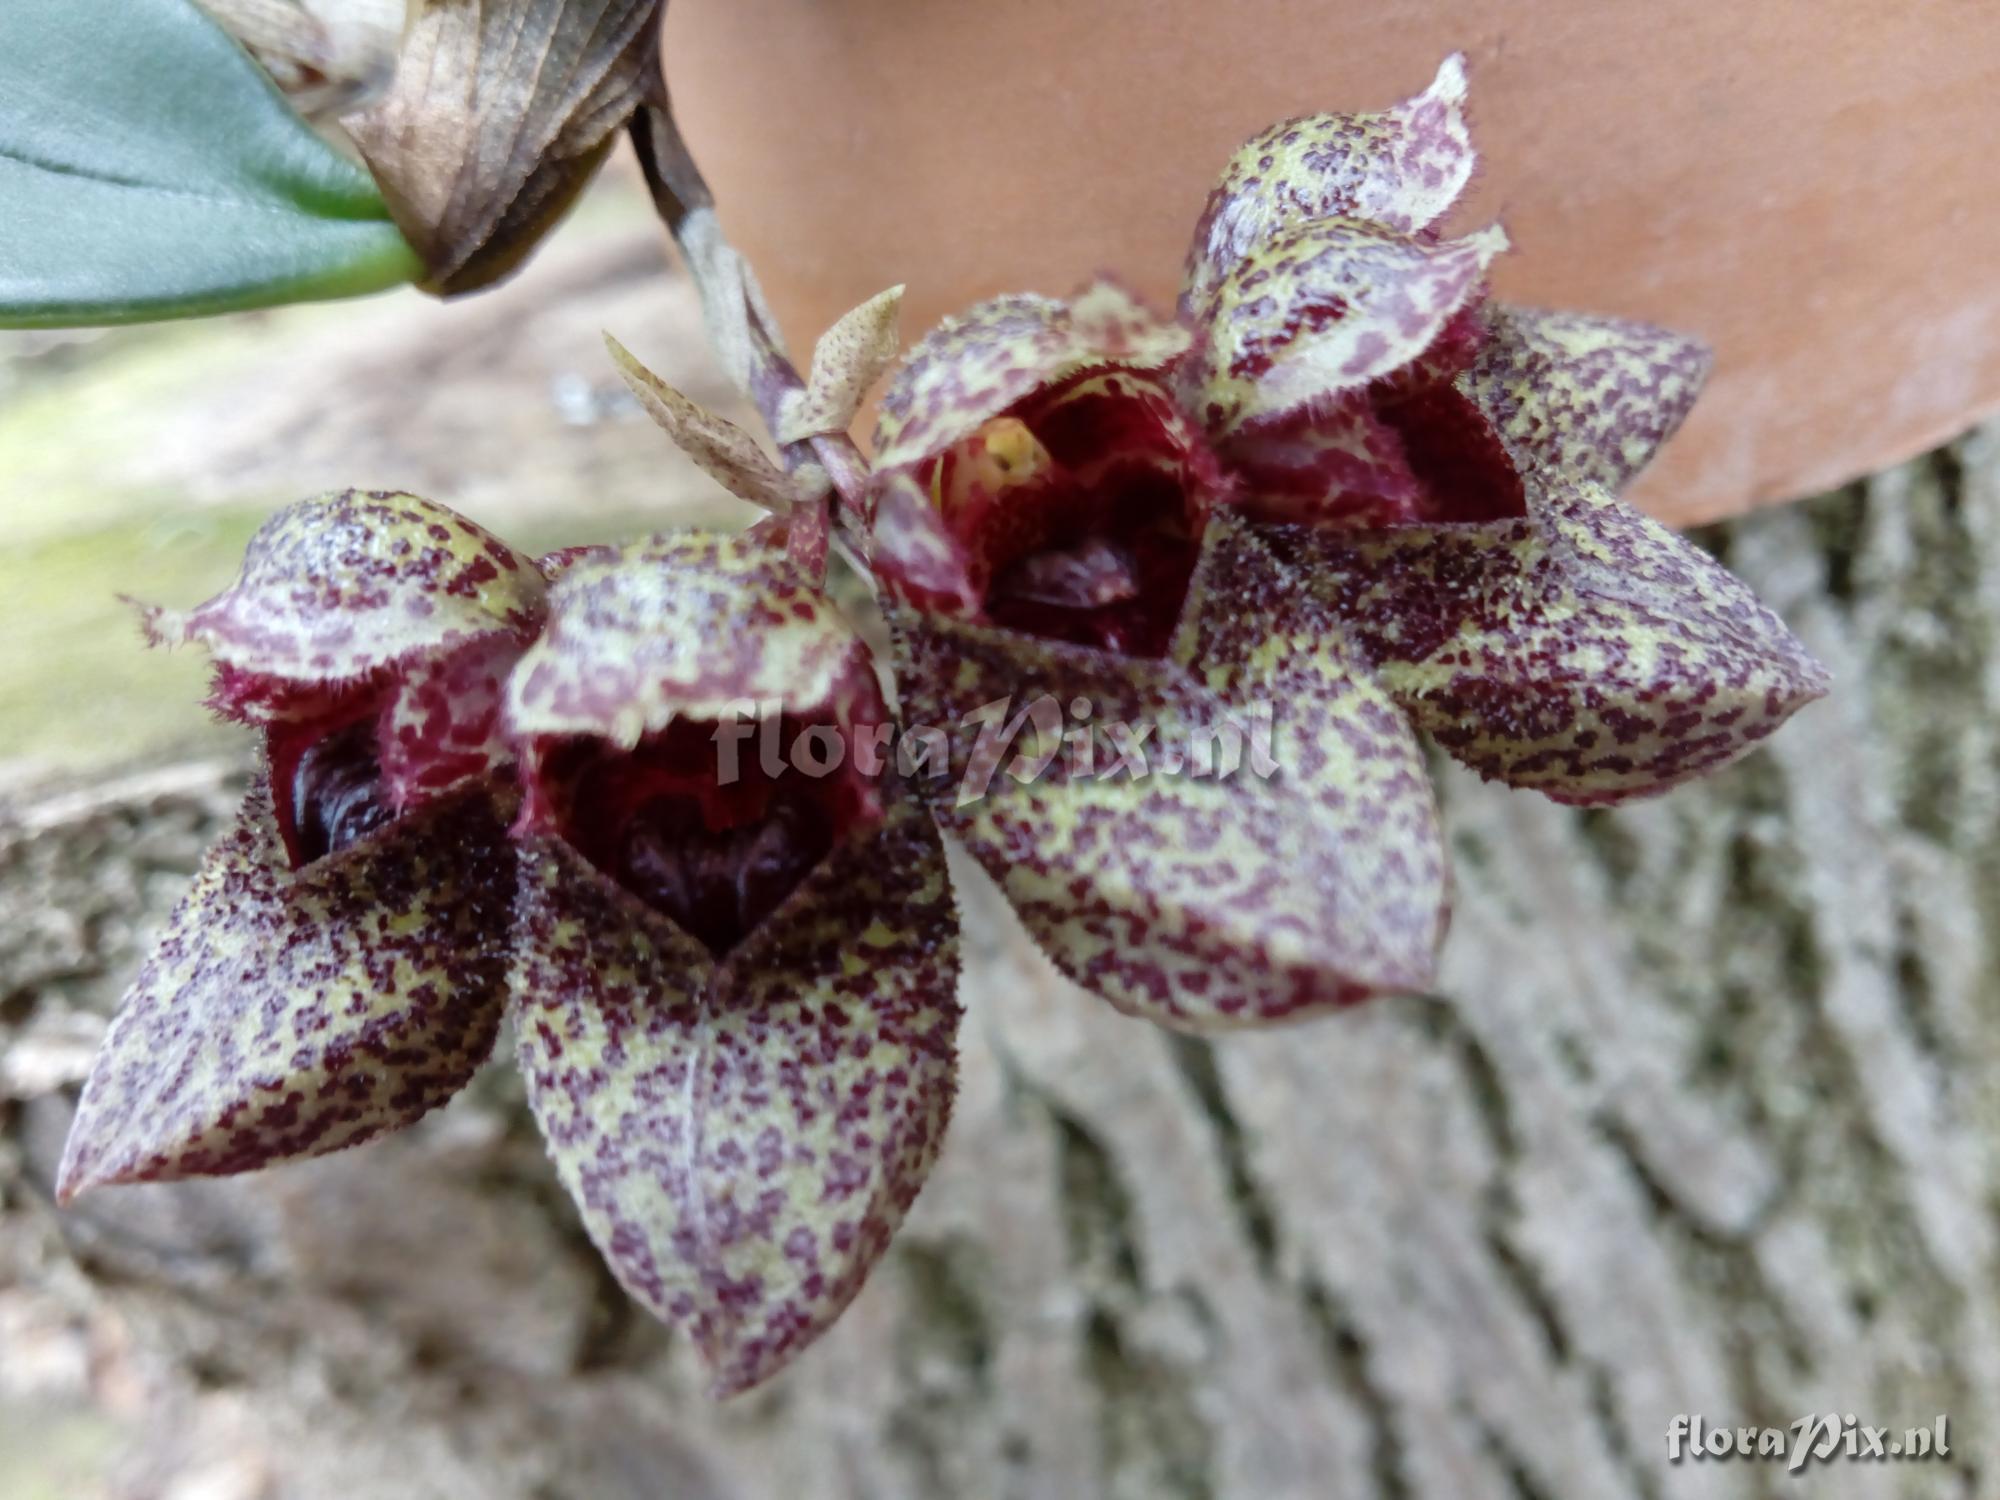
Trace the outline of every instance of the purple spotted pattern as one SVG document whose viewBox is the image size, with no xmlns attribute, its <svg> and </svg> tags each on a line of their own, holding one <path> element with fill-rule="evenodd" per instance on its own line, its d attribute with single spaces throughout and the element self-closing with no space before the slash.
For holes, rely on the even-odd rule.
<svg viewBox="0 0 2000 1500">
<path fill-rule="evenodd" d="M 1165 368 L 1185 354 L 1193 339 L 1184 327 L 1159 319 L 1118 282 L 1100 279 L 1067 301 L 1026 294 L 998 297 L 941 324 L 913 349 L 880 399 L 874 443 L 876 468 L 890 472 L 924 460 L 973 434 L 981 424 L 1036 392 L 1089 370 L 1111 367 L 1147 371 Z"/>
<path fill-rule="evenodd" d="M 1252 137 L 1231 157 L 1196 226 L 1185 275 L 1187 297 L 1200 304 L 1237 265 L 1293 226 L 1333 219 L 1367 220 L 1408 236 L 1431 227 L 1452 205 L 1472 178 L 1476 160 L 1464 114 L 1467 81 L 1462 54 L 1447 57 L 1431 85 L 1421 94 L 1384 112 L 1357 114 L 1320 114 L 1283 121 Z"/>
<path fill-rule="evenodd" d="M 514 871 L 503 826 L 515 803 L 500 720 L 501 683 L 546 613 L 543 574 L 495 537 L 443 507 L 403 494 L 346 491 L 284 509 L 253 537 L 237 582 L 191 612 L 147 611 L 155 640 L 203 644 L 216 661 L 215 707 L 264 731 L 266 758 L 234 829 L 217 844 L 114 1021 L 85 1091 L 61 1181 L 66 1195 L 99 1183 L 230 1173 L 336 1149 L 408 1123 L 460 1088 L 489 1050 L 500 1013 Z"/>
<path fill-rule="evenodd" d="M 1296 527 L 1270 532 L 1274 546 L 1299 568 L 1391 693 L 1439 744 L 1482 775 L 1578 804 L 1610 803 L 1662 791 L 1729 763 L 1827 689 L 1826 673 L 1776 616 L 1712 559 L 1587 479 L 1543 471 L 1528 475 L 1529 514 L 1524 519 L 1463 526 L 1407 527 L 1368 532 Z"/>
<path fill-rule="evenodd" d="M 93 1186 L 234 1173 L 341 1149 L 410 1123 L 460 1089 L 490 1052 L 502 1010 L 513 859 L 501 816 L 482 789 L 446 798 L 298 872 L 290 869 L 264 786 L 250 793 L 235 827 L 214 848 L 123 1002 L 93 1063 L 59 1173 L 58 1194 L 65 1201 Z"/>
<path fill-rule="evenodd" d="M 143 611 L 147 632 L 158 645 L 201 644 L 221 670 L 288 684 L 324 685 L 353 682 L 421 653 L 434 653 L 501 632 L 529 636 L 538 629 L 545 609 L 544 579 L 530 560 L 461 515 L 412 495 L 379 491 L 347 491 L 297 503 L 276 514 L 252 539 L 237 583 L 214 599 L 186 613 L 151 606 Z M 246 718 L 277 716 L 256 711 L 255 699 Z"/>
<path fill-rule="evenodd" d="M 1481 296 L 1489 265 L 1508 245 L 1498 227 L 1459 240 L 1435 241 L 1360 220 L 1338 219 L 1305 223 L 1259 245 L 1224 276 L 1210 295 L 1189 304 L 1206 335 L 1180 373 L 1184 397 L 1218 442 L 1249 426 L 1281 419 L 1390 378 L 1418 361 L 1447 335 L 1453 319 Z"/>
<path fill-rule="evenodd" d="M 516 736 L 595 735 L 629 748 L 645 735 L 665 729 L 677 716 L 716 719 L 750 703 L 782 703 L 788 711 L 844 713 L 869 670 L 864 650 L 811 574 L 801 569 L 785 545 L 783 529 L 760 526 L 738 534 L 681 531 L 571 560 L 554 585 L 552 623 L 519 665 L 510 683 L 508 715 Z"/>
<path fill-rule="evenodd" d="M 883 397 L 872 561 L 891 598 L 898 684 L 909 719 L 955 727 L 951 779 L 924 783 L 938 819 L 988 867 L 1058 965 L 1126 1010 L 1187 1028 L 1291 1015 L 1377 990 L 1424 984 L 1445 918 L 1441 844 L 1410 721 L 1482 772 L 1571 801 L 1606 802 L 1657 791 L 1726 763 L 1824 689 L 1824 675 L 1780 622 L 1702 555 L 1609 495 L 1682 420 L 1707 364 L 1699 345 L 1637 324 L 1488 306 L 1485 274 L 1507 241 L 1498 229 L 1447 242 L 1434 229 L 1475 169 L 1456 57 L 1423 96 L 1379 115 L 1293 120 L 1253 140 L 1232 160 L 1198 227 L 1179 310 L 1186 342 L 1128 298 L 1123 338 L 1148 358 L 1123 362 L 1103 344 L 1079 350 L 1076 306 L 1036 296 L 994 299 L 919 341 Z M 1166 655 L 1119 655 L 995 621 L 962 493 L 972 472 L 982 535 L 1055 532 L 1018 570 L 1129 592 L 1145 578 L 1124 540 L 1140 532 L 1128 513 L 1098 537 L 1051 528 L 1041 480 L 1056 453 L 1066 473 L 1090 472 L 1074 430 L 1055 435 L 1046 416 L 1083 371 L 1121 368 L 1171 390 L 1219 463 L 1196 568 Z M 1033 778 L 984 777 L 977 710 L 1003 700 L 1013 714 L 1042 693 L 1182 739 L 1257 700 L 1278 704 L 1273 780 L 1114 775 L 1064 746 Z M 1096 410 L 1100 469 L 1115 470 L 1137 424 Z M 1060 726 L 1019 725 L 1037 764 Z M 960 797 L 968 766 L 984 795 Z"/>
<path fill-rule="evenodd" d="M 884 818 L 839 846 L 745 942 L 722 960 L 551 837 L 530 838 L 524 850 L 512 1003 L 520 1064 L 558 1171 L 618 1279 L 655 1314 L 687 1327 L 708 1362 L 717 1396 L 759 1383 L 825 1329 L 854 1296 L 916 1195 L 940 1145 L 953 1098 L 957 924 L 937 832 L 904 792 L 888 786 Z"/>
<path fill-rule="evenodd" d="M 1444 862 L 1432 796 L 1410 725 L 1316 613 L 1314 603 L 1238 521 L 1221 517 L 1211 526 L 1169 659 L 1136 659 L 892 605 L 908 718 L 950 728 L 951 776 L 923 779 L 935 816 L 998 880 L 1028 928 L 1062 969 L 1122 1010 L 1182 1029 L 1205 1030 L 1302 1016 L 1379 992 L 1428 984 L 1445 905 Z M 1280 766 L 1267 780 L 1249 766 L 1253 708 L 1270 704 L 1277 716 L 1263 748 Z M 1072 701 L 1089 704 L 1090 741 L 1063 712 Z M 1133 747 L 1106 727 L 1115 721 L 1148 734 Z M 1242 762 L 1228 775 L 1226 752 L 1231 726 Z M 1037 723 L 1036 700 L 1053 705 L 1056 718 Z M 998 722 L 978 711 L 997 702 L 1006 705 Z"/>
<path fill-rule="evenodd" d="M 1687 417 L 1713 364 L 1709 350 L 1695 340 L 1642 323 L 1575 313 L 1495 305 L 1486 308 L 1486 332 L 1480 351 L 1456 383 L 1489 419 L 1498 436 L 1528 463 L 1592 481 L 1615 493 L 1640 471 Z"/>
</svg>

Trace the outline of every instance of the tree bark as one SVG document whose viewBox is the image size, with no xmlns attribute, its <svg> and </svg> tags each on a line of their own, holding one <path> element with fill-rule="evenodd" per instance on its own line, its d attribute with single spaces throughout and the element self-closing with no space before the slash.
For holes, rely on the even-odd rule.
<svg viewBox="0 0 2000 1500">
<path fill-rule="evenodd" d="M 1121 1018 L 1055 977 L 983 882 L 962 869 L 968 952 L 962 1093 L 942 1161 L 894 1249 L 837 1328 L 767 1389 L 713 1407 L 689 1351 L 611 1283 L 555 1183 L 503 1057 L 462 1100 L 398 1139 L 250 1179 L 102 1192 L 59 1214 L 48 1189 L 78 1081 L 117 993 L 236 796 L 240 766 L 199 763 L 7 810 L 0 832 L 0 1490 L 10 1495 L 755 1500 L 765 1497 L 1129 1497 L 1133 1500 L 1651 1500 L 1687 1496 L 1975 1496 L 2000 1480 L 2000 429 L 1866 484 L 1706 534 L 1834 669 L 1836 691 L 1736 770 L 1660 802 L 1588 814 L 1442 774 L 1459 889 L 1442 990 L 1271 1033 L 1191 1041 Z M 1802 1483 L 1778 1461 L 1668 1461 L 1673 1419 L 1778 1426 L 1825 1411 L 1901 1432 L 1948 1415 L 1948 1461 L 1830 1461 Z"/>
</svg>

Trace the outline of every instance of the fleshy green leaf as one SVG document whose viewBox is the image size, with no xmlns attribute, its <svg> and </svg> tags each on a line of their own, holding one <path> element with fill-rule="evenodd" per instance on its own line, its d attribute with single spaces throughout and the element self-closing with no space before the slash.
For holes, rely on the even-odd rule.
<svg viewBox="0 0 2000 1500">
<path fill-rule="evenodd" d="M 259 782 L 231 831 L 216 844 L 114 1019 L 86 1084 L 60 1172 L 58 1193 L 66 1200 L 95 1185 L 229 1174 L 334 1151 L 406 1125 L 458 1092 L 489 1053 L 502 1011 L 513 859 L 499 816 L 484 790 L 442 801 L 300 871 L 289 870 L 265 783 Z"/>
<path fill-rule="evenodd" d="M 627 893 L 557 839 L 534 838 L 524 852 L 514 1007 L 518 1059 L 559 1174 L 618 1279 L 655 1314 L 687 1326 L 708 1364 L 718 1396 L 760 1383 L 817 1337 L 851 1301 L 907 1211 L 936 1156 L 950 1111 L 958 1018 L 956 921 L 938 834 L 906 793 L 886 788 L 886 819 L 836 850 L 721 964 L 695 939 Z"/>
<path fill-rule="evenodd" d="M 1479 524 L 1414 525 L 1373 532 L 1286 526 L 1268 534 L 1310 578 L 1317 593 L 1411 716 L 1449 752 L 1486 777 L 1545 792 L 1560 802 L 1600 805 L 1656 793 L 1726 765 L 1827 689 L 1826 673 L 1777 617 L 1709 556 L 1588 480 L 1529 472 L 1527 517 Z"/>
<path fill-rule="evenodd" d="M 1487 416 L 1504 441 L 1528 463 L 1548 466 L 1618 491 L 1649 462 L 1659 447 L 1677 430 L 1695 402 L 1712 362 L 1708 349 L 1696 340 L 1642 323 L 1571 312 L 1548 311 L 1491 304 L 1485 310 L 1487 334 L 1470 369 L 1458 378 L 1459 387 Z"/>
<path fill-rule="evenodd" d="M 37 327 L 141 321 L 367 293 L 410 280 L 423 270 L 367 174 L 314 133 L 243 50 L 189 0 L 64 0 L 0 5 L 0 282 L 0 326 Z"/>
<path fill-rule="evenodd" d="M 938 820 L 988 869 L 1057 966 L 1122 1010 L 1181 1029 L 1204 1030 L 1300 1017 L 1380 991 L 1422 987 L 1430 978 L 1445 902 L 1442 850 L 1434 806 L 1417 745 L 1405 718 L 1346 653 L 1338 635 L 1241 524 L 1214 517 L 1171 658 L 1133 659 L 892 604 L 899 685 L 908 721 L 946 731 L 952 774 L 921 781 Z M 1259 729 L 1259 709 L 1269 706 L 1271 731 Z"/>
</svg>

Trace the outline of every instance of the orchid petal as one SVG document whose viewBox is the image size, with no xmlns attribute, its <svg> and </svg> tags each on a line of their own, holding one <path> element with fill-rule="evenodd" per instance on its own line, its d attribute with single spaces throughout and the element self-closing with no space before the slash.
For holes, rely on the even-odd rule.
<svg viewBox="0 0 2000 1500">
<path fill-rule="evenodd" d="M 60 1172 L 57 1192 L 64 1201 L 93 1186 L 230 1174 L 338 1150 L 407 1125 L 460 1090 L 488 1055 L 500 1019 L 513 859 L 495 808 L 483 790 L 438 803 L 349 848 L 295 872 L 289 869 L 266 787 L 260 781 L 232 829 L 214 847 L 114 1019 L 86 1084 Z"/>
<path fill-rule="evenodd" d="M 1063 971 L 1122 1010 L 1181 1029 L 1202 1030 L 1290 1018 L 1429 981 L 1444 906 L 1443 861 L 1436 817 L 1418 748 L 1403 716 L 1348 656 L 1313 604 L 1241 524 L 1219 514 L 1212 522 L 1171 660 L 1132 659 L 891 605 L 906 719 L 945 731 L 953 778 L 927 784 L 934 815 L 999 881 L 1028 929 Z M 1230 746 L 1256 745 L 1258 712 L 1269 705 L 1275 776 L 1252 761 L 1227 772 Z M 1130 743 L 1142 728 L 1153 751 L 1142 769 L 1131 760 Z M 1079 704 L 1093 739 L 1079 754 Z"/>
<path fill-rule="evenodd" d="M 1349 526 L 1387 523 L 1413 514 L 1423 501 L 1423 487 L 1412 468 L 1401 436 L 1383 419 L 1363 393 L 1355 393 L 1291 421 L 1250 429 L 1224 444 L 1218 456 L 1242 489 L 1241 510 L 1256 520 Z"/>
<path fill-rule="evenodd" d="M 1588 480 L 1531 472 L 1526 518 L 1469 525 L 1410 526 L 1375 532 L 1285 526 L 1268 535 L 1312 579 L 1315 591 L 1376 667 L 1387 689 L 1446 750 L 1487 778 L 1542 791 L 1561 802 L 1602 805 L 1662 791 L 1733 761 L 1828 687 L 1825 671 L 1774 614 L 1708 556 Z"/>
<path fill-rule="evenodd" d="M 1026 294 L 994 298 L 942 323 L 911 350 L 881 399 L 874 444 L 878 471 L 899 468 L 935 455 L 972 434 L 983 423 L 1040 389 L 1087 370 L 1113 366 L 1142 371 L 1162 370 L 1184 355 L 1192 337 L 1180 324 L 1158 318 L 1119 283 L 1101 279 L 1068 301 Z"/>
<path fill-rule="evenodd" d="M 351 490 L 297 503 L 278 512 L 252 537 L 238 581 L 219 596 L 188 612 L 146 608 L 145 627 L 156 644 L 200 643 L 223 671 L 320 689 L 357 681 L 378 670 L 499 634 L 524 636 L 539 627 L 545 605 L 543 577 L 534 564 L 491 533 L 444 507 L 409 494 Z M 267 695 L 242 705 L 241 718 L 269 718 L 275 712 Z"/>
<path fill-rule="evenodd" d="M 1413 234 L 1434 224 L 1455 202 L 1471 178 L 1476 160 L 1465 118 L 1466 77 L 1463 55 L 1455 54 L 1444 60 L 1432 84 L 1421 94 L 1380 113 L 1314 115 L 1285 121 L 1254 136 L 1233 155 L 1205 208 L 1190 251 L 1185 281 L 1189 306 L 1203 304 L 1240 263 L 1292 227 L 1330 218 L 1363 219 L 1402 234 Z"/>
<path fill-rule="evenodd" d="M 875 483 L 869 566 L 880 585 L 895 597 L 927 611 L 976 616 L 982 606 L 981 594 L 974 581 L 975 563 L 967 544 L 955 536 L 925 489 L 904 469 L 882 474 Z"/>
<path fill-rule="evenodd" d="M 751 435 L 738 426 L 698 405 L 654 374 L 616 340 L 606 335 L 606 345 L 623 379 L 644 408 L 689 458 L 732 495 L 778 513 L 788 511 L 801 496 L 801 486 L 767 455 Z"/>
<path fill-rule="evenodd" d="M 509 684 L 508 724 L 516 736 L 596 735 L 628 748 L 681 716 L 723 720 L 747 703 L 776 703 L 795 713 L 841 705 L 864 677 L 872 685 L 865 650 L 812 576 L 800 569 L 771 533 L 669 533 L 573 563 L 552 588 L 550 625 L 521 661 Z"/>
<path fill-rule="evenodd" d="M 1471 368 L 1457 381 L 1523 461 L 1563 470 L 1616 492 L 1643 468 L 1689 413 L 1713 363 L 1709 350 L 1697 341 L 1646 324 L 1584 314 L 1492 305 L 1486 309 L 1488 334 Z"/>
<path fill-rule="evenodd" d="M 559 1174 L 620 1282 L 656 1314 L 688 1326 L 723 1396 L 760 1383 L 817 1337 L 851 1301 L 909 1207 L 936 1156 L 953 1098 L 957 929 L 938 835 L 908 796 L 891 794 L 885 821 L 836 850 L 730 957 L 717 965 L 702 944 L 627 894 L 556 839 L 537 838 L 524 857 L 514 1015 L 521 1066 Z"/>
<path fill-rule="evenodd" d="M 802 441 L 821 434 L 844 433 L 851 426 L 867 394 L 893 364 L 901 345 L 898 324 L 904 287 L 890 288 L 852 309 L 833 324 L 817 343 L 807 384 L 787 402 L 783 419 L 774 435 L 782 443 Z"/>
<path fill-rule="evenodd" d="M 1180 373 L 1190 406 L 1218 441 L 1250 423 L 1274 420 L 1324 403 L 1385 378 L 1422 357 L 1446 334 L 1456 316 L 1481 294 L 1489 265 L 1509 244 L 1498 225 L 1462 239 L 1432 242 L 1355 219 L 1328 219 L 1304 224 L 1260 245 L 1190 309 L 1209 335 Z"/>
<path fill-rule="evenodd" d="M 517 637 L 500 636 L 478 640 L 441 655 L 424 657 L 410 664 L 398 677 L 388 695 L 378 733 L 378 762 L 391 805 L 400 812 L 512 764 L 515 756 L 502 717 L 506 678 L 524 651 Z"/>
</svg>

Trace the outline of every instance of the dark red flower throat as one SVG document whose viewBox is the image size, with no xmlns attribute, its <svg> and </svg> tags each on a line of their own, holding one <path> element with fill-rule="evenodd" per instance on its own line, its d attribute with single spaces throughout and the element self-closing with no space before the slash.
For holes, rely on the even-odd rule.
<svg viewBox="0 0 2000 1500">
<path fill-rule="evenodd" d="M 964 553 L 972 586 L 991 622 L 1040 636 L 1140 656 L 1163 655 L 1174 629 L 1198 552 L 1205 518 L 1221 489 L 1220 472 L 1206 447 L 1160 383 L 1131 371 L 1109 370 L 1083 373 L 1027 399 L 931 461 L 924 475 L 931 499 Z"/>
<path fill-rule="evenodd" d="M 598 738 L 562 739 L 541 752 L 536 775 L 538 801 L 562 837 L 603 873 L 697 938 L 718 958 L 741 943 L 851 831 L 878 816 L 879 800 L 848 754 L 828 775 L 809 775 L 790 762 L 791 751 L 818 722 L 785 713 L 771 737 L 763 726 L 725 750 L 711 721 L 681 719 L 627 753 Z M 762 741 L 774 741 L 782 754 L 775 773 L 760 750 Z"/>
</svg>

